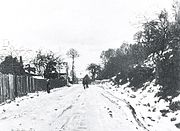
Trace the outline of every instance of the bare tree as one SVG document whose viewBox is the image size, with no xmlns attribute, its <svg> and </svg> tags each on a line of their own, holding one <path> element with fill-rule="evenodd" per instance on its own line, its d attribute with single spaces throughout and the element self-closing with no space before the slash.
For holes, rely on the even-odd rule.
<svg viewBox="0 0 180 131">
<path fill-rule="evenodd" d="M 180 2 L 178 0 L 174 1 L 174 2 L 172 6 L 174 12 L 173 12 L 175 17 L 175 21 L 179 24 L 180 24 Z"/>
<path fill-rule="evenodd" d="M 75 49 L 71 48 L 67 53 L 67 57 L 68 55 L 71 59 L 72 57 L 72 81 L 74 84 L 75 76 L 74 68 L 75 66 L 74 67 L 75 58 L 80 56 L 79 55 L 79 54 Z"/>
</svg>

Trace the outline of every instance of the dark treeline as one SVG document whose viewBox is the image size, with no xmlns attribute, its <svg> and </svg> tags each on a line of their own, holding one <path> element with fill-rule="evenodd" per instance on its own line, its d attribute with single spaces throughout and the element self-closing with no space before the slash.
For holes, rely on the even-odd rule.
<svg viewBox="0 0 180 131">
<path fill-rule="evenodd" d="M 58 76 L 57 68 L 61 66 L 62 60 L 59 56 L 55 56 L 55 55 L 53 52 L 43 53 L 40 51 L 38 51 L 36 55 L 33 59 L 29 64 L 24 65 L 22 58 L 23 58 L 21 55 L 19 61 L 18 58 L 11 55 L 6 56 L 4 60 L 0 63 L 0 72 L 3 74 L 7 74 L 20 75 L 18 76 L 25 75 L 35 75 L 44 76 L 44 78 L 48 78 L 48 79 L 52 78 L 57 78 Z"/>
<path fill-rule="evenodd" d="M 116 75 L 116 81 L 119 82 L 118 84 L 122 84 L 128 81 L 130 82 L 130 86 L 135 88 L 135 90 L 141 87 L 146 81 L 150 81 L 156 78 L 156 83 L 162 85 L 161 91 L 157 95 L 164 99 L 170 96 L 174 97 L 178 95 L 178 90 L 180 78 L 180 73 L 179 75 L 180 69 L 180 24 L 178 21 L 178 16 L 177 12 L 174 16 L 174 22 L 171 18 L 171 21 L 169 20 L 168 13 L 163 9 L 156 19 L 151 20 L 144 23 L 142 30 L 136 33 L 134 37 L 136 42 L 132 44 L 124 43 L 117 49 L 109 49 L 101 53 L 101 58 L 103 62 L 103 68 L 99 76 L 100 79 L 110 78 Z"/>
<path fill-rule="evenodd" d="M 74 62 L 75 64 L 75 58 L 80 56 L 79 55 L 79 54 L 75 49 L 71 48 L 67 53 L 67 56 L 71 58 L 72 58 L 72 68 L 69 72 L 68 62 L 64 61 L 64 59 L 59 55 L 58 54 L 51 51 L 42 51 L 41 49 L 37 51 L 36 51 L 35 55 L 28 63 L 24 64 L 23 61 L 23 56 L 20 56 L 19 59 L 16 57 L 12 55 L 12 53 L 4 57 L 0 63 L 0 74 L 10 74 L 22 76 L 24 75 L 37 76 L 41 76 L 45 78 L 46 79 L 65 79 L 65 78 L 69 80 L 69 82 L 73 83 L 77 83 L 78 81 L 77 77 L 76 76 Z M 8 48 L 5 50 L 9 50 Z M 67 73 L 70 72 L 69 74 Z M 63 69 L 63 73 L 62 71 Z"/>
</svg>

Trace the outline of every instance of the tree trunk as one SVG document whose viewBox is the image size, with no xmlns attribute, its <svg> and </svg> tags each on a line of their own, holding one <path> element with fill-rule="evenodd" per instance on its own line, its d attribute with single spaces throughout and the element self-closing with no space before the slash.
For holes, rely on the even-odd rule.
<svg viewBox="0 0 180 131">
<path fill-rule="evenodd" d="M 74 72 L 74 57 L 72 57 L 72 83 L 74 84 L 75 79 Z"/>
</svg>

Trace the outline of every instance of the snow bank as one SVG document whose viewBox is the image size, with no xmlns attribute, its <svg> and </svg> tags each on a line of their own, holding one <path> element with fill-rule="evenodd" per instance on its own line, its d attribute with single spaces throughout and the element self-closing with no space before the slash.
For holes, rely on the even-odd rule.
<svg viewBox="0 0 180 131">
<path fill-rule="evenodd" d="M 157 131 L 161 130 L 166 131 L 173 131 L 180 130 L 176 127 L 180 126 L 177 124 L 180 123 L 180 110 L 178 111 L 170 111 L 169 106 L 170 102 L 166 102 L 165 100 L 161 99 L 160 101 L 158 97 L 155 97 L 155 95 L 159 90 L 161 86 L 159 85 L 155 85 L 155 80 L 151 81 L 153 82 L 147 82 L 145 83 L 143 88 L 140 89 L 135 92 L 129 87 L 126 87 L 130 84 L 128 83 L 127 83 L 118 87 L 113 85 L 111 82 L 107 82 L 100 86 L 102 87 L 109 92 L 120 99 L 128 101 L 133 108 L 135 109 L 138 119 L 151 131 Z M 173 99 L 173 101 L 180 101 L 180 94 L 179 96 Z"/>
</svg>

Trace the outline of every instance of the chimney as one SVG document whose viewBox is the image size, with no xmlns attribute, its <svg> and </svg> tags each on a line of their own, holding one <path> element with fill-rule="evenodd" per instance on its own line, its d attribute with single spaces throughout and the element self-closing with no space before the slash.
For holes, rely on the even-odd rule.
<svg viewBox="0 0 180 131">
<path fill-rule="evenodd" d="M 177 17 L 177 21 L 179 25 L 180 23 L 180 7 L 178 7 Z"/>
<path fill-rule="evenodd" d="M 23 64 L 22 57 L 21 55 L 20 58 L 20 63 Z"/>
</svg>

